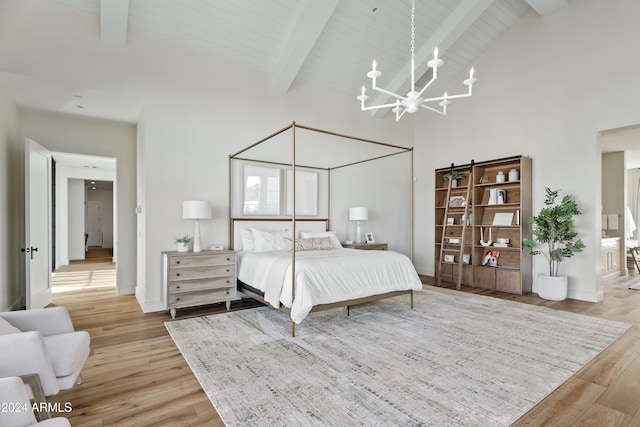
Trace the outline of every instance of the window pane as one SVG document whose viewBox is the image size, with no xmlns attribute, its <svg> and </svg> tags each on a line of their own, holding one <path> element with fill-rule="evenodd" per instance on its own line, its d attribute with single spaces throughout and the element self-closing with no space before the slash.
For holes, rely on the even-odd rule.
<svg viewBox="0 0 640 427">
<path fill-rule="evenodd" d="M 280 169 L 249 165 L 244 165 L 244 200 L 243 213 L 249 215 L 278 215 L 280 211 Z"/>
<path fill-rule="evenodd" d="M 314 172 L 296 170 L 296 216 L 301 215 L 317 215 L 318 207 L 318 174 Z M 286 211 L 288 215 L 292 214 L 292 203 L 291 199 L 292 189 L 292 180 L 293 174 L 291 170 L 287 170 L 287 209 Z"/>
</svg>

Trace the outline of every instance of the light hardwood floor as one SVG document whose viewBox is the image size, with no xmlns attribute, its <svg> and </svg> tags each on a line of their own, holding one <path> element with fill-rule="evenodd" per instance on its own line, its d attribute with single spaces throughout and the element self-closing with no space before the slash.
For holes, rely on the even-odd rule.
<svg viewBox="0 0 640 427">
<path fill-rule="evenodd" d="M 223 426 L 222 422 L 165 329 L 164 322 L 171 321 L 168 313 L 142 313 L 133 295 L 115 296 L 115 268 L 111 263 L 85 263 L 71 265 L 57 272 L 54 278 L 54 304 L 67 306 L 77 329 L 86 330 L 91 334 L 93 352 L 83 370 L 84 383 L 49 399 L 53 402 L 70 402 L 74 409 L 66 415 L 74 426 Z M 571 300 L 560 302 L 545 301 L 532 294 L 518 296 L 463 287 L 464 291 L 632 323 L 633 327 L 615 343 L 518 421 L 513 426 L 640 426 L 640 291 L 629 290 L 627 286 L 640 282 L 638 273 L 626 279 L 608 280 L 605 301 L 597 304 Z M 224 303 L 199 309 L 185 310 L 178 313 L 178 319 L 226 311 Z M 424 283 L 432 284 L 433 280 L 424 276 Z"/>
</svg>

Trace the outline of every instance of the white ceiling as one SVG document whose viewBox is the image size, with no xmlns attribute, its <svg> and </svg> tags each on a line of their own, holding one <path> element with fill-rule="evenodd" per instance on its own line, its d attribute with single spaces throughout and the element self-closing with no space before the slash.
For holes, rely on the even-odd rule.
<svg viewBox="0 0 640 427">
<path fill-rule="evenodd" d="M 378 84 L 391 91 L 403 93 L 408 90 L 410 51 L 410 20 L 411 4 L 409 0 L 102 0 L 1 0 L 5 22 L 11 22 L 12 14 L 18 15 L 41 5 L 53 6 L 73 17 L 94 16 L 99 21 L 98 36 L 104 45 L 125 49 L 132 31 L 144 32 L 148 35 L 264 71 L 270 76 L 272 90 L 284 93 L 297 83 L 304 83 L 355 98 L 363 84 L 371 85 L 366 75 L 374 58 L 383 74 Z M 415 39 L 416 65 L 418 77 L 427 71 L 426 63 L 437 45 L 445 65 L 440 69 L 438 80 L 425 95 L 442 95 L 446 88 L 460 93 L 467 87 L 462 84 L 475 60 L 532 9 L 544 16 L 568 5 L 569 0 L 416 0 Z M 29 77 L 28 70 L 0 69 L 0 78 L 19 104 L 26 107 L 136 123 L 145 99 L 105 92 L 92 87 L 77 87 Z M 87 40 L 68 40 L 68 49 Z M 477 70 L 476 76 L 482 81 L 482 70 Z"/>
</svg>

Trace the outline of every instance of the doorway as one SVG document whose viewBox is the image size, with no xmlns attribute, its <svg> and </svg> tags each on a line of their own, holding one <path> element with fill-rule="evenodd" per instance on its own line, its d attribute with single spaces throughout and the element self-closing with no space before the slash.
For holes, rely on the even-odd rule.
<svg viewBox="0 0 640 427">
<path fill-rule="evenodd" d="M 112 158 L 55 152 L 51 154 L 56 162 L 56 184 L 55 192 L 56 206 L 55 237 L 56 250 L 55 267 L 52 282 L 53 293 L 76 289 L 80 282 L 84 283 L 83 287 L 108 286 L 116 290 L 117 254 L 114 250 L 116 213 L 116 206 L 114 192 L 117 185 L 116 176 L 116 159 Z"/>
<path fill-rule="evenodd" d="M 604 292 L 616 287 L 618 283 L 624 283 L 625 287 L 640 287 L 640 273 L 630 257 L 630 249 L 639 246 L 639 236 L 637 228 L 639 211 L 638 196 L 640 192 L 640 124 L 632 126 L 605 131 L 601 133 L 602 163 L 601 189 L 602 221 L 602 236 L 601 253 L 603 270 Z M 616 266 L 613 271 L 607 271 L 612 265 Z"/>
</svg>

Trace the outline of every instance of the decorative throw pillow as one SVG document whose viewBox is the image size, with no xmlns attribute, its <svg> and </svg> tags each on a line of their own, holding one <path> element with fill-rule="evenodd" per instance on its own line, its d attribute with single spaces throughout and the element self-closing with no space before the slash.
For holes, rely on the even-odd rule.
<svg viewBox="0 0 640 427">
<path fill-rule="evenodd" d="M 315 237 L 313 238 L 302 238 L 296 239 L 296 245 L 295 250 L 298 251 L 321 250 L 330 250 L 334 249 L 334 248 L 329 237 Z M 293 240 L 288 238 L 284 239 L 286 250 L 292 250 L 293 244 Z"/>
<path fill-rule="evenodd" d="M 254 245 L 254 249 L 256 252 L 273 251 L 280 251 L 285 250 L 284 238 L 292 238 L 290 230 L 278 231 L 263 231 L 256 229 L 252 229 Z"/>
<path fill-rule="evenodd" d="M 21 333 L 22 331 L 14 326 L 3 318 L 1 316 L 0 318 L 0 335 L 10 334 Z"/>
<path fill-rule="evenodd" d="M 329 237 L 333 248 L 338 249 L 342 248 L 342 246 L 334 231 L 300 231 L 300 237 L 303 238 L 325 237 Z"/>
</svg>

